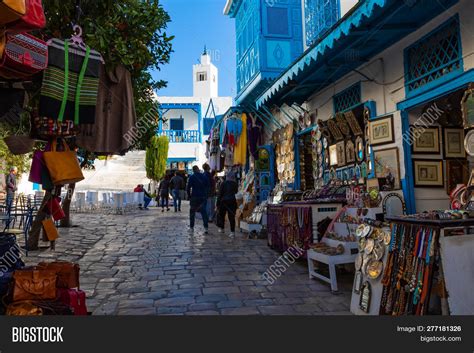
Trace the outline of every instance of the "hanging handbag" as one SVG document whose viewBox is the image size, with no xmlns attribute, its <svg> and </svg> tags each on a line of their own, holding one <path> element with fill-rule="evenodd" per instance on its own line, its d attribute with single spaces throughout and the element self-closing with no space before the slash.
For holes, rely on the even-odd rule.
<svg viewBox="0 0 474 353">
<path fill-rule="evenodd" d="M 68 289 L 75 288 L 79 288 L 79 280 L 80 268 L 78 264 L 73 263 L 65 261 L 56 261 L 51 263 L 43 262 L 39 263 L 38 267 L 44 269 L 56 272 L 57 278 L 57 282 L 56 284 L 57 288 L 64 288 Z"/>
<path fill-rule="evenodd" d="M 63 219 L 67 217 L 66 216 L 60 204 L 61 198 L 59 197 L 52 197 L 47 203 L 47 210 L 54 220 L 54 221 L 58 221 Z"/>
<path fill-rule="evenodd" d="M 12 299 L 14 302 L 28 300 L 47 300 L 56 299 L 56 274 L 54 271 L 44 270 L 36 268 L 27 268 L 29 269 L 18 270 L 14 272 L 13 277 L 14 281 L 13 284 Z"/>
<path fill-rule="evenodd" d="M 41 184 L 42 180 L 41 176 L 42 170 L 44 167 L 45 169 L 43 154 L 45 153 L 42 151 L 38 150 L 33 153 L 32 163 L 29 176 L 28 181 L 33 182 L 31 183 Z"/>
<path fill-rule="evenodd" d="M 21 155 L 29 153 L 33 150 L 34 142 L 29 136 L 19 135 L 10 135 L 12 136 L 4 137 L 4 141 L 8 148 L 10 152 L 14 155 Z"/>
<path fill-rule="evenodd" d="M 55 241 L 59 236 L 58 230 L 54 224 L 53 220 L 50 218 L 48 218 L 44 220 L 43 219 L 42 223 L 44 231 L 48 240 L 51 241 Z"/>
<path fill-rule="evenodd" d="M 46 20 L 41 0 L 26 0 L 25 3 L 26 7 L 26 11 L 24 15 L 19 19 L 7 25 L 7 31 L 10 33 L 16 33 L 27 32 L 44 28 L 46 24 Z"/>
<path fill-rule="evenodd" d="M 57 142 L 53 140 L 51 151 L 44 152 L 44 157 L 45 163 L 51 177 L 51 179 L 54 185 L 62 185 L 75 183 L 84 179 L 84 177 L 80 167 L 76 152 L 70 150 L 68 145 L 63 140 L 64 151 L 62 152 L 57 151 Z"/>
<path fill-rule="evenodd" d="M 26 4 L 25 0 L 0 0 L 0 25 L 4 25 L 20 19 L 20 18 L 26 14 Z"/>
<path fill-rule="evenodd" d="M 24 79 L 46 69 L 48 61 L 48 48 L 45 42 L 37 38 L 26 33 L 18 34 L 10 34 L 8 33 L 3 36 L 5 43 L 3 52 L 0 52 L 0 76 L 9 79 Z"/>
<path fill-rule="evenodd" d="M 41 181 L 42 189 L 51 191 L 54 187 L 54 185 L 49 174 L 49 172 L 47 168 L 45 167 L 43 167 L 41 171 Z"/>
</svg>

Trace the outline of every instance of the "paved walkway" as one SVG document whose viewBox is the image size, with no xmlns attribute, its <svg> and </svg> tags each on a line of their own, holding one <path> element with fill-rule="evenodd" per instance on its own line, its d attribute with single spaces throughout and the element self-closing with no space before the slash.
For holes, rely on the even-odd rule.
<svg viewBox="0 0 474 353">
<path fill-rule="evenodd" d="M 81 288 L 86 291 L 88 298 L 88 309 L 96 315 L 252 315 L 258 314 L 271 315 L 329 315 L 349 313 L 350 291 L 352 275 L 340 276 L 340 293 L 332 294 L 327 285 L 317 280 L 309 280 L 305 260 L 294 264 L 271 286 L 260 276 L 281 255 L 268 247 L 265 240 L 247 239 L 245 235 L 239 234 L 233 239 L 224 234 L 219 234 L 214 226 L 210 225 L 210 234 L 205 236 L 200 222 L 192 236 L 187 231 L 187 216 L 188 208 L 184 206 L 183 213 L 162 213 L 156 208 L 127 215 L 75 214 L 72 219 L 78 227 L 60 230 L 61 236 L 54 251 L 48 250 L 31 252 L 26 262 L 31 265 L 43 260 L 61 259 L 78 262 L 81 267 Z"/>
</svg>

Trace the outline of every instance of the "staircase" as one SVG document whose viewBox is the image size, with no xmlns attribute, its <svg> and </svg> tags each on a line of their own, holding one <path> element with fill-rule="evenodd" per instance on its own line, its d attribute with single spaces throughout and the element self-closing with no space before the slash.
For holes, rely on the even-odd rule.
<svg viewBox="0 0 474 353">
<path fill-rule="evenodd" d="M 87 171 L 83 171 L 85 178 L 86 179 L 76 184 L 76 190 L 80 191 L 91 190 L 105 190 L 132 191 L 139 184 L 144 184 L 146 188 L 151 181 L 146 178 L 145 163 L 145 151 L 135 151 L 127 153 L 125 156 L 113 156 L 106 160 L 97 160 L 94 162 L 95 170 Z"/>
</svg>

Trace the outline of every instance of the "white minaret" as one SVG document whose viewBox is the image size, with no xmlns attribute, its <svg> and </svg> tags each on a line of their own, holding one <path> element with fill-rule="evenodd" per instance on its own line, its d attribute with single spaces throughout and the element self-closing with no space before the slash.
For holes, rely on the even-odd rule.
<svg viewBox="0 0 474 353">
<path fill-rule="evenodd" d="M 205 48 L 200 60 L 200 64 L 193 65 L 193 97 L 218 97 L 218 69 L 212 64 L 210 55 L 207 53 L 207 49 Z"/>
</svg>

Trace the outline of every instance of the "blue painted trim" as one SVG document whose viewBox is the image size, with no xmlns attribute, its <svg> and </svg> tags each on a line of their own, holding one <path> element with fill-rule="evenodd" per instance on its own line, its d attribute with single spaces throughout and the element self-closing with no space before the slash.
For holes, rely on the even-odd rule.
<svg viewBox="0 0 474 353">
<path fill-rule="evenodd" d="M 457 76 L 464 71 L 462 43 L 460 28 L 460 22 L 459 15 L 457 14 L 447 20 L 414 43 L 404 49 L 404 59 L 405 81 L 405 89 L 406 97 L 412 97 L 427 91 L 439 84 L 450 81 L 452 78 Z M 420 78 L 408 81 L 409 69 L 409 63 L 408 52 L 414 47 L 418 46 L 427 40 L 435 34 L 437 34 L 445 28 L 456 23 L 457 29 L 457 33 L 459 48 L 459 55 L 457 59 L 439 67 L 426 74 L 425 77 L 429 76 L 433 71 L 437 71 L 454 63 L 459 61 L 461 67 L 416 89 L 409 90 L 410 84 L 420 79 Z"/>
<path fill-rule="evenodd" d="M 160 103 L 160 109 L 164 109 L 162 110 L 169 109 L 167 110 L 176 109 L 188 109 L 193 110 L 196 112 L 201 109 L 201 104 L 199 103 Z"/>
<path fill-rule="evenodd" d="M 185 158 L 169 158 L 167 159 L 167 163 L 180 162 L 191 162 L 196 161 L 196 158 L 192 157 L 188 158 L 184 157 Z"/>
<path fill-rule="evenodd" d="M 198 131 L 200 132 L 199 137 L 199 142 L 202 143 L 203 130 L 202 128 L 203 122 L 202 124 L 202 119 L 201 104 L 199 104 L 198 111 L 197 110 L 198 118 Z"/>
<path fill-rule="evenodd" d="M 405 171 L 405 178 L 401 180 L 403 192 L 408 214 L 412 214 L 416 213 L 416 207 L 414 187 L 414 176 L 412 159 L 411 150 L 411 146 L 408 140 L 403 139 L 403 148 Z M 409 130 L 410 127 L 408 111 L 405 110 L 401 112 L 402 135 Z"/>
<path fill-rule="evenodd" d="M 158 130 L 158 134 L 162 134 L 160 133 L 164 130 L 162 128 L 163 126 L 163 117 L 164 113 L 163 115 L 162 111 L 160 107 L 158 109 L 159 123 Z"/>
<path fill-rule="evenodd" d="M 455 78 L 453 78 L 447 82 L 440 82 L 438 86 L 434 88 L 429 91 L 414 97 L 405 100 L 397 104 L 397 109 L 402 110 L 409 109 L 433 100 L 466 86 L 470 83 L 474 81 L 474 69 L 470 69 L 469 71 L 466 71 Z"/>
<path fill-rule="evenodd" d="M 312 126 L 307 128 L 306 128 L 303 130 L 299 132 L 297 132 L 297 136 L 305 135 L 306 134 L 310 132 L 314 129 L 314 126 Z"/>
</svg>

